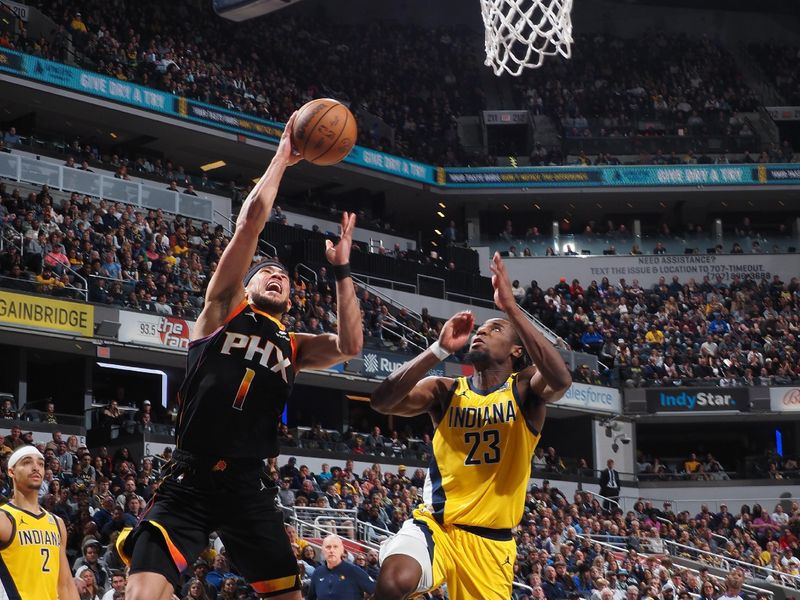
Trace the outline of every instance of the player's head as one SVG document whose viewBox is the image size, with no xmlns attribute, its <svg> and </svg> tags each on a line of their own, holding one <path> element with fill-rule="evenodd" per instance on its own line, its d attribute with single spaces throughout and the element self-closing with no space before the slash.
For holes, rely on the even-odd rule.
<svg viewBox="0 0 800 600">
<path fill-rule="evenodd" d="M 471 343 L 465 360 L 480 370 L 492 366 L 506 366 L 513 370 L 519 368 L 525 359 L 525 351 L 520 337 L 509 321 L 499 318 L 492 318 L 483 323 L 478 329 Z"/>
<path fill-rule="evenodd" d="M 248 299 L 257 308 L 270 314 L 279 316 L 288 310 L 291 305 L 290 297 L 291 293 L 290 276 L 288 271 L 284 265 L 275 259 L 267 259 L 256 264 L 249 270 L 243 281 Z"/>
<path fill-rule="evenodd" d="M 333 534 L 326 537 L 323 541 L 322 548 L 324 557 L 328 568 L 331 569 L 339 565 L 342 561 L 345 554 L 343 542 L 339 536 Z"/>
<path fill-rule="evenodd" d="M 12 453 L 8 461 L 8 476 L 13 481 L 14 489 L 24 493 L 31 490 L 39 490 L 42 486 L 45 469 L 45 462 L 44 457 L 35 446 L 22 446 Z"/>
</svg>

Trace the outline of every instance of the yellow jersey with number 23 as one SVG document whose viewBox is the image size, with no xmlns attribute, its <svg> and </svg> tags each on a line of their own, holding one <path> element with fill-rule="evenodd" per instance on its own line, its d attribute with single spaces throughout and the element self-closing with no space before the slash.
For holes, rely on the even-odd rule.
<svg viewBox="0 0 800 600">
<path fill-rule="evenodd" d="M 456 379 L 447 408 L 435 431 L 432 442 L 433 453 L 424 490 L 424 499 L 436 520 L 443 525 L 455 524 L 496 529 L 509 529 L 518 525 L 523 513 L 526 493 L 531 471 L 532 457 L 541 433 L 530 429 L 524 417 L 516 389 L 517 374 L 513 373 L 500 385 L 488 390 L 480 390 L 473 387 L 472 378 L 462 377 Z"/>
</svg>

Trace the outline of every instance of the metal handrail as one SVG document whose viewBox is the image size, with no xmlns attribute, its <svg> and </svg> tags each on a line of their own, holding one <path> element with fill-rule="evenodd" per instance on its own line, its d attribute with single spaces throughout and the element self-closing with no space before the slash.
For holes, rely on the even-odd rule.
<svg viewBox="0 0 800 600">
<path fill-rule="evenodd" d="M 408 332 L 409 336 L 404 335 L 402 336 L 408 343 L 421 352 L 427 348 L 427 338 L 420 333 L 412 329 L 406 325 L 398 321 L 390 312 L 387 316 L 389 321 L 393 323 Z M 397 332 L 393 331 L 383 323 L 381 325 L 381 329 L 386 331 L 397 336 Z M 424 345 L 422 346 L 415 343 L 407 337 L 415 337 L 422 340 Z"/>
<path fill-rule="evenodd" d="M 228 216 L 215 209 L 213 210 L 214 214 L 218 215 L 226 221 L 230 227 L 226 227 L 224 224 L 219 223 L 225 233 L 232 237 L 234 234 L 236 227 L 236 222 Z M 260 255 L 274 258 L 278 257 L 277 247 L 260 237 L 257 240 L 257 246 L 260 245 L 266 246 L 271 252 L 271 254 L 257 249 Z"/>
<path fill-rule="evenodd" d="M 623 510 L 621 504 L 617 501 L 616 501 L 609 497 L 604 496 L 598 493 L 596 493 L 590 490 L 585 489 L 580 491 L 583 493 L 587 493 L 593 496 L 602 500 L 602 501 L 606 501 L 617 506 L 621 510 Z"/>
<path fill-rule="evenodd" d="M 617 546 L 609 542 L 604 542 L 596 539 L 594 535 L 590 535 L 579 534 L 575 533 L 576 537 L 587 540 L 591 543 L 596 543 L 611 550 L 627 552 L 627 547 Z M 758 593 L 764 593 L 770 596 L 774 596 L 774 592 L 770 590 L 758 587 L 749 583 L 744 583 L 743 587 Z M 695 574 L 699 574 L 699 570 L 692 567 L 680 567 Z M 712 575 L 716 580 L 720 577 Z M 751 567 L 754 565 L 747 565 Z"/>
<path fill-rule="evenodd" d="M 684 549 L 690 554 L 698 554 L 707 555 L 721 560 L 725 564 L 733 564 L 741 568 L 747 573 L 751 573 L 754 579 L 756 573 L 760 571 L 765 572 L 773 576 L 776 580 L 789 578 L 795 582 L 795 587 L 800 587 L 800 575 L 793 575 L 775 570 L 767 566 L 757 565 L 715 553 L 684 545 L 674 541 L 665 539 L 664 542 L 667 547 L 672 546 Z"/>
<path fill-rule="evenodd" d="M 366 290 L 392 305 L 405 309 L 410 314 L 421 322 L 422 318 L 421 314 L 406 306 L 397 300 L 392 298 L 377 288 L 366 282 L 356 275 L 351 275 L 354 282 Z"/>
<path fill-rule="evenodd" d="M 302 275 L 300 272 L 301 269 L 306 271 L 310 273 L 313 277 L 313 281 L 314 285 L 318 285 L 318 274 L 312 268 L 305 264 L 301 262 L 296 264 L 296 269 L 301 278 L 302 279 L 309 283 L 313 283 L 311 279 Z"/>
</svg>

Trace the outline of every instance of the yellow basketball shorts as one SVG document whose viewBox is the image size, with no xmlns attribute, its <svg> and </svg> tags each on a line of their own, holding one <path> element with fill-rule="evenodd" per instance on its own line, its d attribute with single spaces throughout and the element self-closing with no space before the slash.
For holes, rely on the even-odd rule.
<svg viewBox="0 0 800 600">
<path fill-rule="evenodd" d="M 458 525 L 441 525 L 425 509 L 416 509 L 413 514 L 413 518 L 406 521 L 399 532 L 380 546 L 380 563 L 390 556 L 400 553 L 414 558 L 422 567 L 422 575 L 416 591 L 420 594 L 435 589 L 446 582 L 450 600 L 508 600 L 512 594 L 513 567 L 516 557 L 516 543 L 513 539 L 503 539 L 511 534 L 471 527 L 469 531 Z"/>
</svg>

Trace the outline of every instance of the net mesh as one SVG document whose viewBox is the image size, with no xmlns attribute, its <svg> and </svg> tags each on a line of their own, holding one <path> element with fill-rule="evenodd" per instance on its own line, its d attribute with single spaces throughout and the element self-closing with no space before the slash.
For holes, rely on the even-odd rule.
<svg viewBox="0 0 800 600">
<path fill-rule="evenodd" d="M 537 68 L 541 66 L 545 56 L 562 55 L 565 59 L 571 56 L 572 33 L 571 12 L 573 0 L 481 0 L 482 15 L 486 31 L 485 43 L 486 57 L 485 64 L 493 69 L 496 76 L 506 72 L 517 77 L 527 68 Z"/>
</svg>

